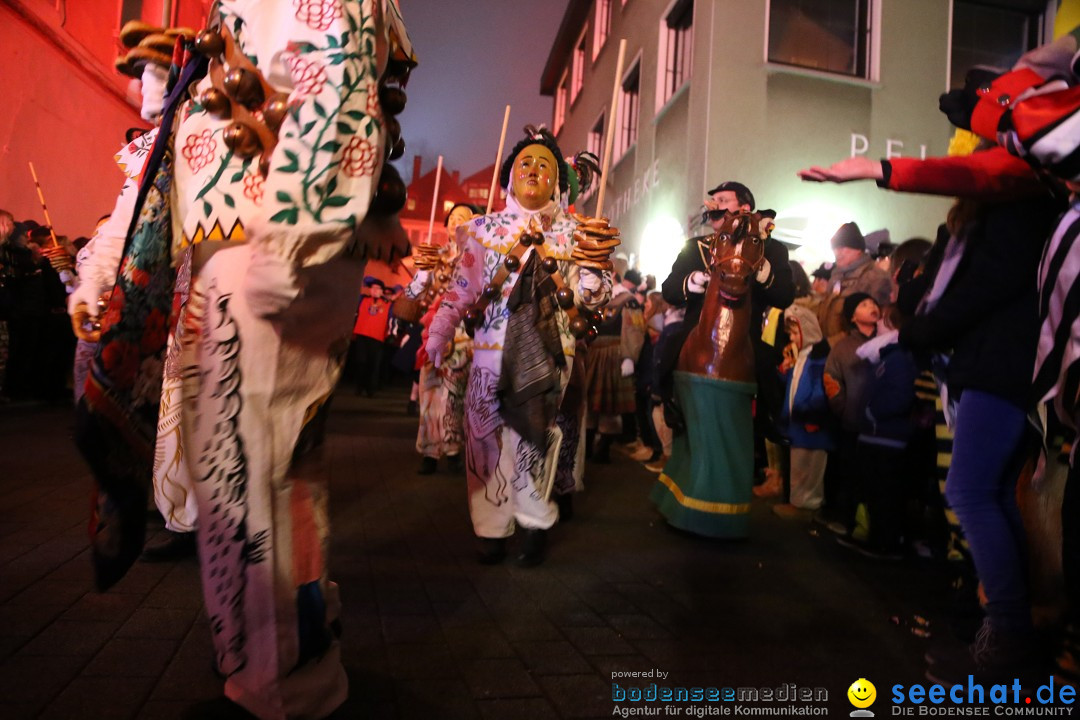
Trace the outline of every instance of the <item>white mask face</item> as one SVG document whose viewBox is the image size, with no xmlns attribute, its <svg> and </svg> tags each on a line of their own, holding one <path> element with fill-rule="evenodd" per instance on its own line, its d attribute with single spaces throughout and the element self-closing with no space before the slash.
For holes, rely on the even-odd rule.
<svg viewBox="0 0 1080 720">
<path fill-rule="evenodd" d="M 144 67 L 141 82 L 142 103 L 140 115 L 145 121 L 157 123 L 162 112 L 168 76 L 168 70 L 149 61 Z"/>
</svg>

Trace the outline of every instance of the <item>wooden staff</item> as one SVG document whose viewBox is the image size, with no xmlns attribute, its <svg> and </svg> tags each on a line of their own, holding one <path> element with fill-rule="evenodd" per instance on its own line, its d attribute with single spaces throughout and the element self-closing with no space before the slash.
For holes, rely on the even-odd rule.
<svg viewBox="0 0 1080 720">
<path fill-rule="evenodd" d="M 595 213 L 596 218 L 602 217 L 602 213 L 608 181 L 608 174 L 612 152 L 612 148 L 618 112 L 618 106 L 625 55 L 626 41 L 624 37 L 620 42 L 612 95 L 610 115 L 605 142 L 600 179 L 601 183 Z"/>
<path fill-rule="evenodd" d="M 172 0 L 163 0 L 162 19 L 162 26 L 166 28 L 170 27 L 172 24 L 171 14 L 172 16 Z"/>
<path fill-rule="evenodd" d="M 443 162 L 443 156 L 439 155 L 437 163 L 433 199 L 429 222 L 429 227 L 425 244 L 431 245 L 436 209 L 438 205 L 438 200 Z"/>
<path fill-rule="evenodd" d="M 505 109 L 501 133 L 495 163 L 485 214 L 490 214 L 493 206 L 495 195 L 497 191 L 499 174 L 510 112 L 511 106 L 508 104 Z"/>
<path fill-rule="evenodd" d="M 53 245 L 53 247 L 58 247 L 59 243 L 56 235 L 53 226 L 36 172 L 33 163 L 29 162 L 29 166 L 34 182 L 46 222 L 49 229 Z"/>
</svg>

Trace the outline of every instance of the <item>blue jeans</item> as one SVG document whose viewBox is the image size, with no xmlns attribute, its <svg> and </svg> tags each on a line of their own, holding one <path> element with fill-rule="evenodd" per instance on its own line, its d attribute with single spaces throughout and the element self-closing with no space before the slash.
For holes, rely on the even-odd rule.
<svg viewBox="0 0 1080 720">
<path fill-rule="evenodd" d="M 987 614 L 993 628 L 1023 632 L 1032 629 L 1027 589 L 1025 553 L 1025 536 L 1015 496 L 1017 480 L 1025 459 L 1024 448 L 1026 416 L 1020 408 L 992 394 L 968 389 L 961 395 L 957 410 L 952 458 L 946 481 L 945 496 L 959 519 L 970 546 L 977 574 L 987 598 Z"/>
</svg>

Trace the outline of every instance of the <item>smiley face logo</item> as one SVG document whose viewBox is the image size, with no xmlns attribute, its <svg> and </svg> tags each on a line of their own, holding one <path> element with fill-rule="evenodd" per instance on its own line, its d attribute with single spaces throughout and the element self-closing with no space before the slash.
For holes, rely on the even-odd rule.
<svg viewBox="0 0 1080 720">
<path fill-rule="evenodd" d="M 876 698 L 876 688 L 872 683 L 864 678 L 861 678 L 856 681 L 848 688 L 847 695 L 848 699 L 855 708 L 862 709 L 870 707 L 874 702 Z"/>
</svg>

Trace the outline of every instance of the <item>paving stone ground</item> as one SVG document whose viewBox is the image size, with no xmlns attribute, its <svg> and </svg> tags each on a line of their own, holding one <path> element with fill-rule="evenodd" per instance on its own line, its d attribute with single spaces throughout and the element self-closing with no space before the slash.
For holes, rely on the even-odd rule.
<svg viewBox="0 0 1080 720">
<path fill-rule="evenodd" d="M 333 541 L 331 565 L 343 599 L 343 656 L 352 685 L 342 718 L 611 718 L 613 673 L 662 670 L 673 687 L 775 687 L 788 683 L 828 689 L 832 715 L 847 715 L 846 688 L 859 677 L 871 678 L 881 693 L 894 683 L 921 682 L 925 643 L 902 624 L 915 613 L 928 616 L 943 633 L 947 576 L 941 568 L 918 558 L 887 566 L 850 554 L 805 524 L 781 521 L 760 501 L 754 505 L 752 538 L 736 542 L 709 541 L 671 531 L 647 501 L 655 476 L 617 452 L 609 466 L 590 465 L 574 519 L 553 529 L 549 561 L 536 569 L 477 565 L 467 513 L 464 477 L 444 471 L 428 477 L 416 475 L 415 419 L 405 416 L 405 396 L 391 391 L 369 401 L 346 393 L 335 399 L 327 445 L 331 478 Z M 0 718 L 177 718 L 192 702 L 220 695 L 221 683 L 211 671 L 211 645 L 195 561 L 138 565 L 107 594 L 94 592 L 86 537 L 91 480 L 71 441 L 71 413 L 65 408 L 0 406 Z M 650 681 L 616 679 L 622 686 Z"/>
</svg>

